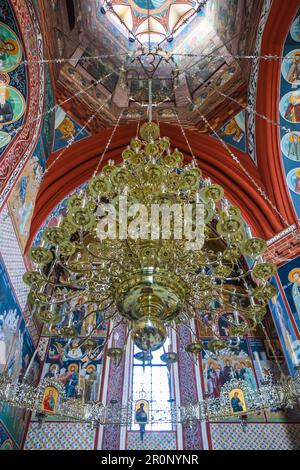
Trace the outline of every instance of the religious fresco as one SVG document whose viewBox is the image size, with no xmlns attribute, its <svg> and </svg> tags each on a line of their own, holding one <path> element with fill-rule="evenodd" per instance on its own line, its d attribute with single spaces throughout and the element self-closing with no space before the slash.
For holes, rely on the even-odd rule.
<svg viewBox="0 0 300 470">
<path fill-rule="evenodd" d="M 4 0 L 1 5 L 0 16 L 0 156 L 4 153 L 5 149 L 12 139 L 14 135 L 13 131 L 21 125 L 26 109 L 26 98 L 27 94 L 26 83 L 26 68 L 22 62 L 23 56 L 23 48 L 20 39 L 20 33 L 12 11 L 8 1 Z"/>
<path fill-rule="evenodd" d="M 233 40 L 239 31 L 238 46 L 238 52 L 243 52 L 246 44 L 246 21 L 249 20 L 254 5 L 253 0 L 246 0 L 242 2 L 238 0 L 229 0 L 227 1 L 214 1 L 208 2 L 208 15 L 212 20 L 216 31 L 221 40 L 226 46 L 229 49 L 233 49 L 233 45 L 237 42 Z M 243 3 L 242 7 L 243 15 L 241 12 L 241 8 L 239 8 L 240 3 Z M 245 26 L 241 28 L 241 22 Z M 238 11 L 240 14 L 236 15 Z"/>
<path fill-rule="evenodd" d="M 22 380 L 27 370 L 31 358 L 34 352 L 34 345 L 26 327 L 24 321 L 22 321 L 20 327 L 14 340 L 13 350 L 8 358 L 8 361 L 6 371 L 11 378 L 17 380 Z M 25 410 L 11 407 L 7 403 L 2 403 L 0 406 L 0 419 L 13 437 L 18 445 L 21 445 L 22 440 L 29 416 L 29 412 Z M 38 384 L 38 379 L 40 371 L 40 361 L 36 358 L 30 368 L 25 380 L 35 386 Z"/>
<path fill-rule="evenodd" d="M 5 363 L 0 364 L 0 374 L 5 370 L 7 359 L 11 353 L 15 337 L 17 333 L 21 319 L 21 312 L 17 301 L 12 289 L 2 258 L 0 257 L 0 340 L 5 343 Z"/>
<path fill-rule="evenodd" d="M 43 120 L 39 140 L 36 147 L 40 147 L 41 152 L 38 152 L 38 148 L 35 149 L 36 153 L 39 153 L 39 161 L 44 170 L 45 168 L 47 159 L 51 153 L 53 144 L 54 134 L 55 111 L 53 109 L 55 104 L 55 98 L 49 68 L 49 67 L 46 63 L 45 70 L 45 82 L 44 97 L 43 116 Z"/>
<path fill-rule="evenodd" d="M 53 152 L 63 149 L 71 140 L 75 142 L 87 137 L 91 134 L 85 130 L 79 133 L 82 127 L 74 119 L 67 115 L 67 114 L 61 107 L 57 107 L 55 114 L 55 129 L 53 147 Z"/>
<path fill-rule="evenodd" d="M 276 379 L 280 379 L 280 373 L 289 374 L 288 368 L 281 345 L 279 340 L 271 340 L 272 347 L 274 350 L 276 356 L 276 360 L 267 340 L 263 339 L 255 339 L 251 338 L 249 341 L 251 349 L 257 380 L 261 386 L 264 382 L 264 377 L 271 373 Z M 300 421 L 300 408 L 282 410 L 277 408 L 269 411 L 266 414 L 267 421 L 274 422 L 287 422 Z"/>
<path fill-rule="evenodd" d="M 103 338 L 95 339 L 95 348 L 92 355 L 84 345 L 80 346 L 79 339 L 65 340 L 53 337 L 52 336 L 48 349 L 41 378 L 57 378 L 62 384 L 67 398 L 74 399 L 87 402 L 92 401 L 97 401 L 99 397 L 101 383 L 102 363 L 102 357 L 101 353 L 104 341 Z M 55 419 L 55 416 L 52 417 L 48 419 Z"/>
<path fill-rule="evenodd" d="M 289 370 L 291 374 L 294 374 L 294 367 L 300 364 L 300 344 L 290 317 L 288 313 L 281 293 L 277 283 L 280 279 L 278 275 L 270 281 L 277 289 L 277 295 L 269 301 L 269 306 L 279 339 L 281 343 Z M 281 279 L 285 278 L 285 282 L 289 283 L 286 276 L 290 275 L 281 271 Z M 291 267 L 288 272 L 292 271 Z"/>
<path fill-rule="evenodd" d="M 128 3 L 135 9 L 136 7 L 138 11 L 147 15 L 148 9 L 151 10 L 151 13 L 157 13 L 163 9 L 165 9 L 172 3 L 171 0 L 128 0 Z"/>
<path fill-rule="evenodd" d="M 103 324 L 97 327 L 102 319 L 102 315 L 98 308 L 96 304 L 89 304 L 86 306 L 84 306 L 85 298 L 78 298 L 72 302 L 68 305 L 72 308 L 73 316 L 73 320 L 75 327 L 76 332 L 79 337 L 84 336 L 91 335 L 91 337 L 105 337 L 107 333 L 107 326 Z M 58 332 L 60 328 L 66 325 L 63 321 L 52 327 L 50 331 L 48 325 L 45 325 L 43 331 L 43 335 L 48 336 L 55 336 Z M 87 317 L 82 323 L 78 321 L 84 317 Z M 63 312 L 65 307 L 64 305 L 60 308 L 63 315 Z"/>
<path fill-rule="evenodd" d="M 300 132 L 298 131 L 293 131 L 295 132 L 291 132 L 284 135 L 281 141 L 281 148 L 283 155 L 287 158 L 291 160 L 300 162 Z"/>
<path fill-rule="evenodd" d="M 36 146 L 24 169 L 14 187 L 8 200 L 8 204 L 14 225 L 22 250 L 25 248 L 29 234 L 32 215 L 33 215 L 35 200 L 46 164 L 47 159 L 51 152 L 54 123 L 53 116 L 53 112 L 47 112 L 53 107 L 54 101 L 54 97 L 48 68 L 46 66 L 46 77 L 45 86 L 43 120 L 38 141 Z"/>
<path fill-rule="evenodd" d="M 300 16 L 297 16 L 297 17 L 293 23 L 290 32 L 291 36 L 294 42 L 300 42 Z"/>
<path fill-rule="evenodd" d="M 0 22 L 0 73 L 8 73 L 17 68 L 22 58 L 22 48 L 18 38 L 16 34 L 4 23 Z"/>
<path fill-rule="evenodd" d="M 18 380 L 24 377 L 29 363 L 34 351 L 34 347 L 33 343 L 22 316 L 20 308 L 14 293 L 1 257 L 0 258 L 0 341 L 5 344 L 5 362 L 0 365 L 0 373 L 6 372 L 13 380 Z M 2 403 L 0 406 L 0 420 L 5 426 L 13 437 L 17 444 L 21 444 L 22 439 L 28 417 L 28 412 L 14 408 Z M 28 372 L 27 378 L 28 382 L 36 385 L 38 380 L 40 364 L 37 358 L 33 363 L 32 367 Z"/>
<path fill-rule="evenodd" d="M 239 346 L 236 350 L 232 348 L 221 351 L 217 356 L 207 351 L 203 351 L 202 356 L 202 364 L 204 376 L 205 392 L 208 397 L 217 398 L 220 394 L 221 387 L 227 383 L 233 378 L 245 380 L 253 390 L 257 388 L 257 387 L 251 358 L 246 341 L 242 340 Z"/>
<path fill-rule="evenodd" d="M 3 450 L 17 450 L 17 448 L 14 442 L 9 435 L 0 422 L 0 451 Z"/>
<path fill-rule="evenodd" d="M 218 354 L 214 354 L 206 350 L 202 352 L 202 368 L 204 379 L 204 392 L 206 397 L 215 398 L 219 398 L 222 386 L 226 385 L 232 378 L 244 380 L 250 388 L 254 390 L 257 389 L 257 385 L 254 366 L 252 362 L 251 353 L 247 342 L 244 338 L 236 348 L 229 348 L 219 352 Z M 264 421 L 265 417 L 261 414 L 255 414 L 249 417 L 249 421 Z M 238 418 L 231 417 L 223 421 L 233 421 Z M 204 343 L 208 343 L 210 340 L 204 340 Z"/>
<path fill-rule="evenodd" d="M 279 107 L 280 125 L 286 128 L 280 128 L 281 149 L 286 180 L 294 206 L 296 213 L 300 219 L 300 122 L 300 46 L 299 48 L 300 37 L 298 31 L 300 27 L 300 11 L 299 11 L 292 25 L 286 40 L 283 52 L 284 59 L 282 60 L 280 93 L 281 97 Z"/>
<path fill-rule="evenodd" d="M 299 85 L 300 85 L 300 49 L 295 49 L 287 54 L 287 57 L 283 60 L 282 67 L 282 74 L 286 81 L 295 86 L 295 87 Z"/>
<path fill-rule="evenodd" d="M 37 150 L 36 148 L 33 155 L 29 160 L 25 167 L 25 168 L 13 189 L 8 202 L 11 214 L 22 249 L 24 250 L 30 231 L 30 224 L 34 209 L 34 205 L 40 182 L 42 178 L 43 170 L 38 154 Z"/>
<path fill-rule="evenodd" d="M 285 294 L 289 307 L 290 311 L 298 329 L 300 335 L 300 256 L 295 259 L 285 264 L 278 269 L 278 275 L 280 282 Z"/>
<path fill-rule="evenodd" d="M 245 111 L 242 111 L 226 122 L 224 126 L 218 131 L 218 135 L 227 143 L 245 152 L 246 150 L 246 132 Z"/>
<path fill-rule="evenodd" d="M 118 75 L 113 69 L 110 62 L 106 58 L 106 64 L 104 59 L 90 59 L 88 60 L 84 60 L 79 64 L 96 80 L 100 80 L 99 79 L 108 75 L 110 75 L 100 82 L 111 92 L 115 89 L 118 79 Z M 96 54 L 91 50 L 87 49 L 82 56 L 83 60 L 84 58 L 92 57 Z"/>
</svg>

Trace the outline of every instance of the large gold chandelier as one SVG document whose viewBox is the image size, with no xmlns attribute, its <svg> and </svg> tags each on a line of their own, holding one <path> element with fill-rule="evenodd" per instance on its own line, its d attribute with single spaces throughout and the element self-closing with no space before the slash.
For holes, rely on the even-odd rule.
<svg viewBox="0 0 300 470">
<path fill-rule="evenodd" d="M 268 281 L 276 271 L 275 264 L 263 262 L 261 256 L 267 247 L 264 240 L 247 236 L 239 209 L 230 205 L 224 197 L 223 188 L 203 178 L 195 162 L 184 165 L 183 156 L 178 150 L 172 150 L 168 137 L 160 137 L 159 126 L 152 122 L 141 125 L 140 139 L 134 138 L 122 154 L 123 164 L 116 165 L 112 162 L 102 168 L 101 174 L 94 176 L 85 188 L 68 199 L 67 214 L 57 227 L 46 228 L 43 234 L 43 246 L 33 247 L 28 254 L 37 267 L 24 275 L 24 282 L 31 287 L 29 299 L 39 320 L 55 330 L 59 337 L 70 339 L 77 336 L 72 313 L 79 298 L 82 305 L 93 306 L 91 313 L 102 312 L 101 322 L 111 321 L 110 339 L 119 323 L 126 323 L 128 333 L 137 347 L 147 354 L 161 347 L 172 330 L 178 333 L 179 325 L 191 326 L 191 319 L 205 323 L 205 327 L 211 329 L 213 338 L 208 345 L 213 353 L 230 346 L 229 341 L 219 337 L 214 327 L 217 317 L 224 311 L 235 313 L 228 325 L 228 336 L 240 338 L 256 327 L 263 319 L 266 313 L 268 299 L 276 294 L 275 288 Z M 200 245 L 191 247 L 190 241 L 184 234 L 181 238 L 174 236 L 174 229 L 178 221 L 175 214 L 170 223 L 169 237 L 162 237 L 161 230 L 165 220 L 161 216 L 157 219 L 152 238 L 146 237 L 143 222 L 136 223 L 131 207 L 138 203 L 150 211 L 153 205 L 184 207 L 190 206 L 190 225 L 194 232 L 204 231 Z M 119 364 L 125 346 L 112 341 L 106 349 L 106 354 Z M 192 358 L 205 348 L 193 330 L 192 341 L 185 348 Z M 100 229 L 106 223 L 109 228 L 111 213 L 104 212 L 107 204 L 114 207 L 117 218 L 113 234 L 107 229 L 105 238 Z M 92 340 L 93 330 L 79 343 L 92 353 L 97 344 Z M 197 205 L 202 205 L 203 213 L 202 225 L 196 227 Z M 126 198 L 128 209 L 125 214 L 120 202 L 120 196 Z M 124 236 L 122 223 L 131 224 L 131 231 Z M 78 322 L 84 322 L 90 313 L 83 313 Z M 176 360 L 176 354 L 169 353 L 168 361 Z M 223 248 L 216 250 L 211 247 L 216 243 Z M 247 267 L 244 256 L 250 260 Z"/>
</svg>

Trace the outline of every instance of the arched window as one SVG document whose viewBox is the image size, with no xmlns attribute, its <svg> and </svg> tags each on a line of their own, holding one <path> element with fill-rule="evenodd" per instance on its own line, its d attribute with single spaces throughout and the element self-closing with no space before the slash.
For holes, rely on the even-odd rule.
<svg viewBox="0 0 300 470">
<path fill-rule="evenodd" d="M 171 405 L 173 393 L 173 387 L 171 373 L 166 364 L 160 358 L 164 352 L 163 348 L 151 353 L 153 357 L 151 363 L 142 361 L 138 359 L 140 351 L 138 348 L 134 347 L 132 382 L 132 399 L 134 403 L 141 398 L 146 399 L 149 403 L 149 410 L 150 422 L 146 427 L 146 431 L 165 431 L 172 430 L 172 424 L 166 421 L 171 415 Z M 134 423 L 134 418 L 132 424 L 132 430 L 139 430 L 139 425 Z M 151 424 L 151 416 L 153 416 L 155 422 Z"/>
</svg>

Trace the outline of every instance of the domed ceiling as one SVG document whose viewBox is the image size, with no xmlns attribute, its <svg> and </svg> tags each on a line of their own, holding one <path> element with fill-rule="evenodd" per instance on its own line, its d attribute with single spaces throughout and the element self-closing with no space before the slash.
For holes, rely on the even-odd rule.
<svg viewBox="0 0 300 470">
<path fill-rule="evenodd" d="M 229 117 L 239 112 L 247 100 L 247 84 L 251 67 L 251 60 L 238 57 L 253 54 L 256 35 L 263 0 L 209 0 L 200 2 L 196 0 L 109 0 L 104 2 L 99 0 L 42 0 L 44 7 L 44 21 L 48 39 L 48 53 L 52 59 L 62 58 L 61 63 L 54 63 L 52 69 L 56 87 L 57 102 L 82 125 L 95 113 L 95 117 L 88 122 L 87 127 L 93 133 L 112 125 L 122 112 L 120 123 L 146 119 L 148 98 L 148 79 L 150 74 L 152 79 L 153 101 L 153 119 L 160 121 L 177 122 L 176 112 L 184 126 L 204 132 L 208 132 L 197 111 L 193 111 L 191 101 L 199 107 L 214 128 L 219 129 Z M 231 100 L 223 96 L 230 95 Z"/>
</svg>

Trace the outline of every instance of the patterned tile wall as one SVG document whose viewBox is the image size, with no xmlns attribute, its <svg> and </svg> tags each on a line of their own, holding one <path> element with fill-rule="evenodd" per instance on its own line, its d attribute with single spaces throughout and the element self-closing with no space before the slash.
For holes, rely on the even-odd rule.
<svg viewBox="0 0 300 470">
<path fill-rule="evenodd" d="M 210 424 L 212 444 L 213 450 L 300 450 L 300 424 L 248 424 L 244 433 L 240 424 L 231 424 Z"/>
<path fill-rule="evenodd" d="M 132 431 L 127 433 L 127 450 L 176 450 L 177 446 L 176 437 L 176 432 L 146 432 L 142 442 L 140 438 L 140 433 L 137 431 Z"/>
<path fill-rule="evenodd" d="M 91 428 L 91 426 L 85 423 L 47 422 L 41 425 L 32 421 L 28 429 L 26 441 L 24 446 L 24 450 L 94 450 L 95 430 Z"/>
</svg>

